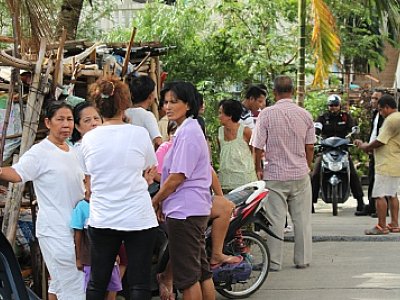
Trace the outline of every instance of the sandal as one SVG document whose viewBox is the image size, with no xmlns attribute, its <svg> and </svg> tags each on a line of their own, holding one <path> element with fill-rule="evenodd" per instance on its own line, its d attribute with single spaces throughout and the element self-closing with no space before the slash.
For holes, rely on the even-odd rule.
<svg viewBox="0 0 400 300">
<path fill-rule="evenodd" d="M 373 228 L 365 230 L 365 234 L 368 235 L 385 235 L 389 233 L 389 229 L 387 227 L 383 228 L 379 225 L 378 224 L 373 227 Z"/>
<path fill-rule="evenodd" d="M 211 271 L 221 267 L 225 265 L 235 265 L 240 264 L 243 260 L 243 256 L 239 255 L 237 256 L 228 256 L 226 259 L 219 263 L 210 264 Z"/>
<path fill-rule="evenodd" d="M 393 226 L 392 224 L 388 224 L 387 226 L 388 230 L 392 233 L 400 233 L 400 227 L 398 226 Z"/>
</svg>

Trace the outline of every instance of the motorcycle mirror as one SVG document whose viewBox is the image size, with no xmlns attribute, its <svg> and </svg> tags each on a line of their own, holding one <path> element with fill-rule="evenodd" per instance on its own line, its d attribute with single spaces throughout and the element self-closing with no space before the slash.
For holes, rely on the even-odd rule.
<svg viewBox="0 0 400 300">
<path fill-rule="evenodd" d="M 315 134 L 318 136 L 321 134 L 323 126 L 322 123 L 318 122 L 314 123 Z"/>
<path fill-rule="evenodd" d="M 359 126 L 355 126 L 353 127 L 352 128 L 352 134 L 359 134 L 360 133 L 360 129 Z"/>
<path fill-rule="evenodd" d="M 315 122 L 317 123 L 314 123 L 314 128 L 320 130 L 322 130 L 323 126 L 323 124 L 319 122 Z"/>
</svg>

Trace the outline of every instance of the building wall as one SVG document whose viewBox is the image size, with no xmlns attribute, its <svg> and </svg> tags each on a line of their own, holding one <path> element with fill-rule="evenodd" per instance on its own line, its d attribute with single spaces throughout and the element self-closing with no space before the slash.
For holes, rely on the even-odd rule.
<svg viewBox="0 0 400 300">
<path fill-rule="evenodd" d="M 130 28 L 132 25 L 132 20 L 134 17 L 136 12 L 144 8 L 145 3 L 140 3 L 130 0 L 125 0 L 121 1 L 116 1 L 116 5 L 115 8 L 111 14 L 112 17 L 110 19 L 101 19 L 98 23 L 98 27 L 105 31 L 109 31 L 111 29 L 115 27 L 126 27 Z"/>
<path fill-rule="evenodd" d="M 375 69 L 371 70 L 371 76 L 379 80 L 379 83 L 369 78 L 364 75 L 355 75 L 353 82 L 359 85 L 364 88 L 393 88 L 396 78 L 396 73 L 400 60 L 399 53 L 400 55 L 400 50 L 393 48 L 390 44 L 386 44 L 385 47 L 384 53 L 387 58 L 387 61 L 384 69 L 380 72 Z"/>
</svg>

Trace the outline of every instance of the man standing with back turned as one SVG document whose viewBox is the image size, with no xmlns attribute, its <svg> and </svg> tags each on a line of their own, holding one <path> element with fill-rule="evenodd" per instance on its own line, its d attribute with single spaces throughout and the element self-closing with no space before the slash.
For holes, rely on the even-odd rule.
<svg viewBox="0 0 400 300">
<path fill-rule="evenodd" d="M 274 81 L 274 94 L 276 101 L 274 105 L 261 111 L 250 144 L 255 147 L 256 159 L 256 166 L 260 166 L 262 152 L 265 145 L 265 168 L 257 167 L 257 177 L 265 179 L 267 187 L 270 191 L 268 200 L 265 206 L 267 217 L 272 224 L 271 229 L 277 236 L 283 239 L 287 210 L 290 214 L 294 225 L 295 244 L 294 253 L 294 263 L 297 269 L 302 269 L 308 267 L 311 261 L 312 255 L 311 203 L 311 185 L 309 176 L 310 166 L 312 162 L 314 145 L 316 140 L 312 117 L 306 110 L 296 105 L 291 99 L 294 88 L 291 78 L 287 76 L 278 76 Z M 270 271 L 278 271 L 282 269 L 283 251 L 283 241 L 267 236 L 271 257 Z"/>
</svg>

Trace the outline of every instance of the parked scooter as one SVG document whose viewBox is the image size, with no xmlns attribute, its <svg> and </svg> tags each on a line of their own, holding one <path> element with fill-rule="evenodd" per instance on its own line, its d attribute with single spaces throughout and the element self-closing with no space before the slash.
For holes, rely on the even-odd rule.
<svg viewBox="0 0 400 300">
<path fill-rule="evenodd" d="M 350 176 L 349 153 L 348 147 L 353 146 L 350 141 L 351 136 L 360 132 L 359 126 L 354 126 L 351 132 L 345 138 L 335 137 L 330 137 L 322 140 L 319 135 L 322 129 L 322 123 L 315 123 L 314 127 L 315 127 L 319 142 L 317 142 L 316 147 L 317 151 L 321 152 L 322 156 L 320 178 L 320 191 L 322 198 L 325 203 L 332 203 L 332 212 L 335 217 L 338 213 L 338 203 L 344 203 L 349 198 L 350 190 Z"/>
<path fill-rule="evenodd" d="M 213 270 L 213 279 L 216 291 L 227 298 L 236 299 L 247 298 L 261 287 L 268 275 L 270 260 L 269 250 L 265 240 L 253 231 L 254 227 L 264 231 L 277 238 L 269 228 L 269 223 L 264 215 L 262 207 L 263 202 L 267 201 L 268 191 L 265 187 L 265 181 L 258 181 L 247 184 L 236 189 L 224 196 L 235 203 L 236 207 L 232 217 L 225 240 L 224 249 L 224 253 L 228 255 L 243 256 L 243 262 L 233 265 L 225 265 Z M 168 240 L 165 233 L 160 226 L 157 250 L 158 255 L 154 270 L 154 289 L 158 288 L 155 274 L 163 272 L 169 259 L 168 250 Z M 211 236 L 211 223 L 206 231 L 206 248 L 208 256 L 210 256 L 212 243 Z"/>
</svg>

